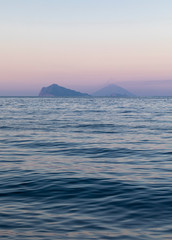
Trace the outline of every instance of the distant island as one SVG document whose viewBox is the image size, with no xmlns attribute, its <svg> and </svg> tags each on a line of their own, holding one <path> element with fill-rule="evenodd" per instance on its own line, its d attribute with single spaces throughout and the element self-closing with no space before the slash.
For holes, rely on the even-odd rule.
<svg viewBox="0 0 172 240">
<path fill-rule="evenodd" d="M 132 97 L 136 96 L 132 93 L 123 88 L 118 86 L 114 84 L 111 84 L 97 91 L 92 94 L 93 96 L 102 97 Z"/>
<path fill-rule="evenodd" d="M 39 95 L 41 97 L 85 97 L 89 96 L 88 94 L 79 92 L 77 91 L 66 88 L 63 87 L 56 84 L 53 84 L 47 87 L 43 87 L 40 92 Z"/>
<path fill-rule="evenodd" d="M 87 97 L 91 96 L 100 97 L 131 97 L 135 96 L 135 95 L 125 89 L 114 84 L 111 84 L 97 91 L 90 95 L 86 93 L 83 93 L 73 90 L 60 86 L 56 84 L 52 84 L 51 86 L 45 87 L 42 88 L 39 94 L 40 97 Z"/>
</svg>

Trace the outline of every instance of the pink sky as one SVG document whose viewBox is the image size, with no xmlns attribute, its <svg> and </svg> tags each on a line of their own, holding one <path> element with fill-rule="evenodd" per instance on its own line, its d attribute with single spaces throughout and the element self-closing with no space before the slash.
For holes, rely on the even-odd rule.
<svg viewBox="0 0 172 240">
<path fill-rule="evenodd" d="M 136 85 L 146 80 L 165 80 L 172 79 L 172 41 L 171 20 L 168 16 L 168 7 L 169 1 L 165 1 L 165 9 L 157 8 L 162 18 L 153 19 L 153 15 L 147 22 L 146 15 L 146 5 L 141 13 L 142 4 L 140 7 L 140 14 L 143 14 L 142 18 L 132 9 L 124 19 L 125 12 L 121 6 L 115 6 L 114 11 L 114 16 L 117 7 L 124 11 L 122 19 L 115 18 L 112 13 L 112 19 L 107 21 L 107 17 L 103 15 L 103 4 L 101 7 L 102 15 L 95 17 L 90 24 L 87 18 L 80 15 L 81 22 L 75 20 L 72 14 L 66 22 L 55 18 L 51 23 L 47 16 L 40 15 L 35 21 L 26 21 L 26 16 L 22 15 L 16 21 L 17 11 L 15 8 L 10 10 L 15 21 L 9 20 L 6 16 L 2 16 L 3 20 L 0 24 L 1 37 L 0 50 L 1 55 L 0 68 L 0 95 L 7 94 L 37 94 L 42 86 L 46 86 L 50 84 L 55 83 L 80 90 L 90 90 L 104 85 L 110 81 L 116 83 L 121 84 L 128 81 L 136 81 Z M 51 12 L 53 5 L 50 0 L 50 7 L 47 11 Z M 34 13 L 30 12 L 30 18 L 35 17 Z M 42 17 L 43 24 L 38 18 Z M 132 19 L 132 14 L 137 15 Z M 155 6 L 152 5 L 152 11 Z M 112 7 L 114 2 L 111 2 Z M 111 6 L 109 5 L 109 12 Z M 44 14 L 42 12 L 37 14 Z"/>
</svg>

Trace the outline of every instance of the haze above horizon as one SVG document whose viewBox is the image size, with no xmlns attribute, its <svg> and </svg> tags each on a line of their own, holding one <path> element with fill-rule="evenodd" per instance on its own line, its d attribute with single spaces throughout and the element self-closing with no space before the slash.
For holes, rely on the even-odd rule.
<svg viewBox="0 0 172 240">
<path fill-rule="evenodd" d="M 32 0 L 28 1 L 16 0 L 7 0 L 5 1 L 0 1 L 0 24 L 1 38 L 0 49 L 1 53 L 0 70 L 0 95 L 37 95 L 42 87 L 55 83 L 70 88 L 85 92 L 90 92 L 110 83 L 114 83 L 126 88 L 136 94 L 141 92 L 142 96 L 147 91 L 149 95 L 157 93 L 160 95 L 169 95 L 172 85 L 172 70 L 171 66 L 172 58 L 172 33 L 171 29 L 172 25 L 172 0 L 146 0 L 142 1 L 134 0 L 125 0 L 121 1 L 113 0 L 89 0 L 85 1 L 75 0 Z"/>
</svg>

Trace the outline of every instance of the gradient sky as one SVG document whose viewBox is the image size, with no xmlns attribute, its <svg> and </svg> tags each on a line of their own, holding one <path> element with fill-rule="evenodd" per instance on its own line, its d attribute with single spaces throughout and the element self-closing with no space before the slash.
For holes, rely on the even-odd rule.
<svg viewBox="0 0 172 240">
<path fill-rule="evenodd" d="M 159 90 L 163 87 L 167 89 L 172 88 L 172 54 L 172 0 L 28 0 L 0 0 L 0 95 L 37 95 L 41 87 L 55 83 L 78 90 L 84 91 L 90 91 L 110 83 L 117 83 L 122 86 L 127 86 L 139 91 L 139 87 L 142 88 L 146 81 L 160 81 Z M 154 84 L 149 84 L 149 90 L 154 89 Z"/>
</svg>

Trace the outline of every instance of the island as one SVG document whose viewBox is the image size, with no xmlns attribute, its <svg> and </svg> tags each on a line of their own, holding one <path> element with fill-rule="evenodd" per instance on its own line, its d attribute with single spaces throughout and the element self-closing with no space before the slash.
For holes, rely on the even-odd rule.
<svg viewBox="0 0 172 240">
<path fill-rule="evenodd" d="M 47 87 L 43 87 L 40 92 L 39 95 L 39 97 L 86 97 L 90 96 L 86 93 L 83 93 L 73 90 L 60 86 L 56 84 L 53 84 Z"/>
<path fill-rule="evenodd" d="M 123 88 L 118 86 L 119 85 L 113 84 L 111 84 L 93 93 L 92 96 L 101 97 L 133 97 L 136 96 L 132 93 Z"/>
</svg>

